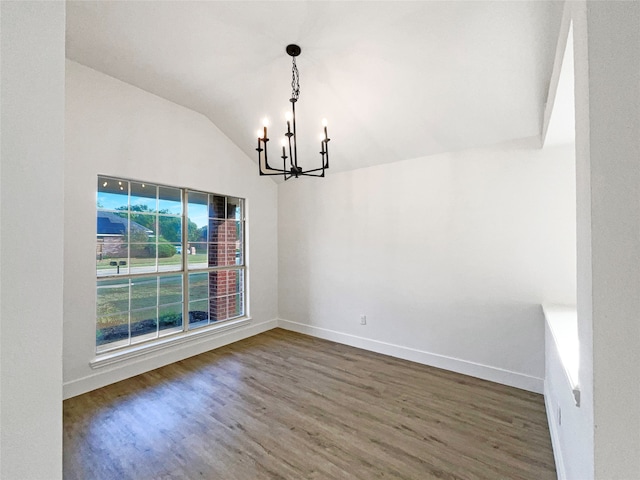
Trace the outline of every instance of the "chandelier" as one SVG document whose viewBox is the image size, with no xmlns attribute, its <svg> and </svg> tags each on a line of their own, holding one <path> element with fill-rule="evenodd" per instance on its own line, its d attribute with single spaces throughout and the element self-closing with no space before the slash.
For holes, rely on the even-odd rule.
<svg viewBox="0 0 640 480">
<path fill-rule="evenodd" d="M 268 118 L 263 119 L 263 129 L 257 131 L 258 141 L 258 160 L 260 175 L 282 175 L 285 181 L 292 177 L 309 176 L 324 177 L 325 170 L 329 168 L 328 138 L 326 118 L 322 120 L 324 131 L 320 138 L 321 147 L 320 151 L 322 166 L 314 169 L 304 170 L 298 164 L 296 129 L 296 103 L 300 95 L 299 74 L 296 64 L 296 58 L 301 52 L 299 45 L 291 44 L 286 47 L 286 53 L 292 57 L 292 79 L 291 111 L 286 114 L 287 131 L 281 141 L 282 151 L 282 168 L 274 168 L 268 163 L 267 146 L 269 139 L 267 135 Z"/>
</svg>

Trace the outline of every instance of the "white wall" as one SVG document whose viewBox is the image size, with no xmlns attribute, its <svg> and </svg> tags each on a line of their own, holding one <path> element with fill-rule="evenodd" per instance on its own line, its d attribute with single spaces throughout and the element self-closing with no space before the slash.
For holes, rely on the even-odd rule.
<svg viewBox="0 0 640 480">
<path fill-rule="evenodd" d="M 577 301 L 578 331 L 580 351 L 579 380 L 581 395 L 581 406 L 575 421 L 576 427 L 570 430 L 565 428 L 568 443 L 575 442 L 584 446 L 581 455 L 562 450 L 566 465 L 583 463 L 588 471 L 585 480 L 594 479 L 593 374 L 592 282 L 592 264 L 591 175 L 589 152 L 589 75 L 587 42 L 586 1 L 573 2 L 572 22 L 574 37 L 575 116 L 576 130 L 576 165 L 577 279 Z"/>
<path fill-rule="evenodd" d="M 258 176 L 257 167 L 207 119 L 201 115 L 74 62 L 67 60 L 66 111 L 66 160 L 64 282 L 64 376 L 65 398 L 210 349 L 251 335 L 275 326 L 277 315 L 277 186 L 270 178 Z M 98 173 L 243 197 L 247 199 L 248 237 L 247 252 L 251 326 L 198 343 L 153 353 L 118 365 L 93 370 L 88 363 L 95 357 L 95 228 L 96 223 L 95 196 Z"/>
<path fill-rule="evenodd" d="M 544 324 L 540 303 L 575 303 L 575 195 L 573 149 L 569 146 L 537 150 L 519 144 L 421 158 L 331 175 L 322 180 L 302 179 L 279 185 L 279 309 L 282 326 L 535 391 L 542 392 L 544 369 Z M 359 314 L 367 314 L 367 326 L 360 325 Z"/>
<path fill-rule="evenodd" d="M 62 325 L 64 149 L 64 88 L 65 2 L 4 2 L 0 3 L 1 59 L 1 97 L 0 266 L 0 477 L 4 479 L 62 479 Z"/>
<path fill-rule="evenodd" d="M 585 410 L 581 420 L 592 433 L 588 439 L 591 458 L 580 459 L 592 465 L 594 477 L 598 479 L 621 479 L 640 478 L 640 403 L 640 239 L 640 17 L 640 2 L 579 2 L 575 4 L 576 126 L 578 198 L 578 324 L 581 350 L 580 381 L 585 397 Z"/>
<path fill-rule="evenodd" d="M 556 334 L 552 334 L 549 322 L 545 326 L 545 370 L 544 393 L 549 427 L 555 456 L 557 473 L 560 480 L 571 479 L 585 480 L 593 477 L 592 453 L 592 427 L 582 420 L 589 408 L 582 398 L 582 406 L 577 405 L 573 392 L 574 385 L 570 381 L 561 357 L 571 357 L 572 351 L 567 351 L 573 340 L 579 345 L 578 338 L 562 338 L 566 334 L 578 336 L 577 332 L 563 325 L 569 318 L 554 318 L 557 314 L 552 306 L 547 306 L 550 319 L 554 324 Z M 557 84 L 552 83 L 549 98 L 554 104 L 546 106 L 550 116 L 544 145 L 566 144 L 575 150 L 575 91 L 573 27 L 571 27 L 572 5 L 569 1 L 564 8 L 561 32 L 565 37 L 559 38 L 556 53 Z M 571 378 L 578 383 L 579 373 Z"/>
<path fill-rule="evenodd" d="M 582 0 L 571 2 L 574 37 L 576 144 L 577 239 L 577 302 L 580 355 L 579 376 L 580 408 L 574 406 L 553 347 L 548 351 L 546 390 L 556 456 L 559 460 L 561 478 L 585 480 L 594 479 L 640 479 L 640 458 L 637 454 L 640 443 L 640 329 L 640 236 L 640 85 L 640 4 L 636 2 L 587 2 Z M 562 425 L 557 425 L 557 406 L 562 408 Z"/>
</svg>

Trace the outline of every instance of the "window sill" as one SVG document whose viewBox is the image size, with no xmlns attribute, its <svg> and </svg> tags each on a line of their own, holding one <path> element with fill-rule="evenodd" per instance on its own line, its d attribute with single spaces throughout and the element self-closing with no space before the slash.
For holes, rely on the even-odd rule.
<svg viewBox="0 0 640 480">
<path fill-rule="evenodd" d="M 577 312 L 575 307 L 549 305 L 543 307 L 544 316 L 551 332 L 555 344 L 558 351 L 561 363 L 575 400 L 576 406 L 580 407 L 579 366 L 579 344 L 577 318 Z"/>
<path fill-rule="evenodd" d="M 204 327 L 175 336 L 159 339 L 155 341 L 133 346 L 120 350 L 97 355 L 95 359 L 90 362 L 91 368 L 96 369 L 111 365 L 154 352 L 186 343 L 199 339 L 245 326 L 251 322 L 251 317 L 244 317 L 235 320 L 227 321 L 219 325 L 212 325 L 208 327 Z"/>
</svg>

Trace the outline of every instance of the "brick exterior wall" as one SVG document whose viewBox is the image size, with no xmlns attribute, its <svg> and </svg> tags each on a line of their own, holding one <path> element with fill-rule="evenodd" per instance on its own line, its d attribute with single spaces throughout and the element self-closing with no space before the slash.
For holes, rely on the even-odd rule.
<svg viewBox="0 0 640 480">
<path fill-rule="evenodd" d="M 208 263 L 209 267 L 220 266 L 231 266 L 236 264 L 235 249 L 237 234 L 235 221 L 228 221 L 223 218 L 235 218 L 235 206 L 229 204 L 229 211 L 225 212 L 225 197 L 214 196 L 211 208 L 209 223 L 209 254 Z M 224 320 L 235 315 L 238 300 L 234 290 L 238 279 L 238 271 L 234 270 L 209 272 L 209 280 L 210 298 L 209 309 L 210 321 Z"/>
<path fill-rule="evenodd" d="M 97 238 L 97 250 L 96 254 L 98 259 L 109 258 L 127 258 L 127 245 L 123 236 L 108 236 L 108 237 Z"/>
</svg>

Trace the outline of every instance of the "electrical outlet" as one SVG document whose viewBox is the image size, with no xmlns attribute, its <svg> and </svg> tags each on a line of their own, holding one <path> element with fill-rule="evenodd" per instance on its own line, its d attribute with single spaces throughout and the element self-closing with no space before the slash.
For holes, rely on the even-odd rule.
<svg viewBox="0 0 640 480">
<path fill-rule="evenodd" d="M 366 325 L 367 321 L 366 315 L 362 314 L 364 315 L 360 315 L 360 324 L 362 325 Z"/>
</svg>

